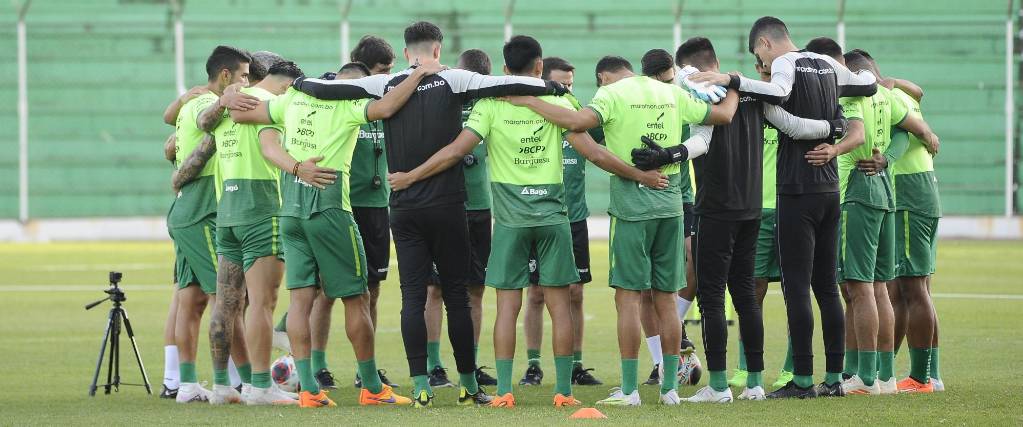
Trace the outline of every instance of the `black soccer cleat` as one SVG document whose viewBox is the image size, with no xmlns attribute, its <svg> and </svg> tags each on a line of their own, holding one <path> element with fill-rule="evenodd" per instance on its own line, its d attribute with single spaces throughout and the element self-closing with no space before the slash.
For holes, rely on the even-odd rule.
<svg viewBox="0 0 1023 427">
<path fill-rule="evenodd" d="M 386 374 L 386 370 L 380 369 L 377 370 L 381 382 L 393 388 L 397 388 L 400 387 L 398 384 L 394 383 L 387 378 Z"/>
<path fill-rule="evenodd" d="M 497 380 L 493 377 L 485 372 L 484 373 L 484 369 L 489 369 L 484 366 L 480 366 L 475 370 L 475 375 L 478 385 L 495 386 L 497 385 Z"/>
<path fill-rule="evenodd" d="M 314 376 L 321 388 L 329 390 L 335 390 L 338 388 L 335 379 L 333 375 L 330 371 L 324 368 L 316 372 Z M 357 387 L 361 389 L 361 381 L 357 376 L 356 381 L 358 383 Z"/>
<path fill-rule="evenodd" d="M 584 369 L 581 365 L 577 365 L 574 366 L 572 374 L 572 384 L 583 386 L 602 385 L 602 382 L 589 373 L 595 369 L 589 368 Z"/>
<path fill-rule="evenodd" d="M 473 405 L 480 406 L 489 406 L 494 398 L 487 394 L 483 387 L 478 387 L 478 391 L 473 394 L 470 393 L 462 386 L 457 402 L 457 404 L 461 406 Z"/>
<path fill-rule="evenodd" d="M 447 387 L 454 387 L 454 385 L 448 378 L 445 368 L 439 366 L 435 366 L 429 373 L 429 382 L 430 386 L 434 388 Z"/>
<path fill-rule="evenodd" d="M 544 374 L 541 368 L 537 365 L 532 365 L 531 363 L 528 367 L 524 375 L 518 384 L 521 385 L 528 386 L 533 385 L 537 386 L 541 385 Z"/>
<path fill-rule="evenodd" d="M 803 399 L 815 398 L 818 397 L 817 389 L 814 385 L 804 388 L 797 386 L 794 381 L 790 381 L 783 387 L 773 392 L 766 394 L 768 399 L 794 398 Z"/>
<path fill-rule="evenodd" d="M 646 385 L 659 385 L 660 383 L 659 368 L 659 364 L 655 365 L 648 378 L 643 384 Z"/>
<path fill-rule="evenodd" d="M 832 385 L 829 385 L 823 382 L 816 386 L 816 390 L 817 396 L 822 397 L 844 397 L 845 395 L 840 383 L 836 383 Z"/>
<path fill-rule="evenodd" d="M 681 343 L 681 352 L 685 354 L 693 353 L 695 350 L 695 345 L 687 338 L 682 338 Z"/>
<path fill-rule="evenodd" d="M 159 394 L 159 398 L 164 399 L 176 399 L 178 393 L 178 389 L 170 389 L 164 384 L 162 387 L 161 393 Z"/>
</svg>

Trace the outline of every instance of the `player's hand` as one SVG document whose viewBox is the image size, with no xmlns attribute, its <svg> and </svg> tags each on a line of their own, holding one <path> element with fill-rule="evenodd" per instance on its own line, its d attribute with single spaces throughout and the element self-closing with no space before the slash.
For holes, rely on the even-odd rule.
<svg viewBox="0 0 1023 427">
<path fill-rule="evenodd" d="M 507 96 L 499 98 L 499 99 L 517 106 L 524 106 L 528 107 L 531 102 L 535 100 L 535 97 L 529 96 Z"/>
<path fill-rule="evenodd" d="M 176 135 L 172 134 L 168 138 L 165 143 L 164 148 L 165 159 L 173 163 L 175 162 L 176 158 L 176 153 L 177 149 L 176 142 Z"/>
<path fill-rule="evenodd" d="M 657 170 L 649 170 L 643 172 L 642 177 L 639 183 L 643 186 L 654 189 L 661 190 L 665 189 L 669 186 L 669 181 L 667 176 Z"/>
<path fill-rule="evenodd" d="M 196 86 L 191 88 L 180 96 L 180 104 L 184 104 L 197 97 L 210 91 L 206 86 Z"/>
<path fill-rule="evenodd" d="M 396 172 L 392 173 L 389 173 L 387 179 L 392 191 L 396 191 L 405 190 L 415 183 L 414 177 L 410 174 L 406 172 Z"/>
<path fill-rule="evenodd" d="M 704 73 L 691 66 L 685 66 L 679 74 L 680 81 L 683 87 L 687 88 L 697 98 L 709 103 L 715 104 L 724 99 L 727 94 L 727 89 L 723 86 L 729 83 L 729 75 L 718 73 Z M 692 80 L 696 77 L 705 74 L 719 75 L 725 79 L 722 85 L 718 85 L 709 82 Z"/>
<path fill-rule="evenodd" d="M 420 62 L 419 63 L 417 59 L 417 66 L 416 71 L 420 73 L 422 77 L 433 75 L 449 68 L 440 64 L 439 61 L 431 59 L 431 60 Z"/>
<path fill-rule="evenodd" d="M 824 143 L 817 146 L 812 150 L 806 153 L 804 157 L 812 166 L 823 166 L 827 164 L 838 155 L 838 151 L 833 144 Z"/>
<path fill-rule="evenodd" d="M 887 158 L 877 148 L 873 148 L 871 157 L 867 159 L 862 159 L 857 161 L 857 169 L 869 176 L 875 175 L 884 170 L 888 165 Z"/>
<path fill-rule="evenodd" d="M 336 169 L 321 167 L 316 164 L 323 160 L 324 156 L 315 156 L 298 163 L 297 175 L 299 179 L 308 184 L 320 189 L 324 189 L 329 185 L 333 185 L 337 177 L 337 173 Z"/>
<path fill-rule="evenodd" d="M 935 133 L 931 132 L 924 136 L 924 141 L 926 145 L 928 152 L 932 154 L 932 156 L 937 154 L 939 149 L 940 143 L 940 139 Z"/>
<path fill-rule="evenodd" d="M 547 81 L 547 86 L 553 90 L 553 95 L 558 96 L 562 96 L 571 92 L 568 87 L 561 83 L 556 81 Z"/>
<path fill-rule="evenodd" d="M 249 111 L 255 109 L 259 104 L 260 100 L 252 95 L 246 94 L 236 90 L 232 91 L 225 90 L 223 94 L 218 101 L 221 107 L 232 110 L 243 111 Z M 235 85 L 232 85 L 227 87 L 230 88 Z"/>
<path fill-rule="evenodd" d="M 711 85 L 725 86 L 729 84 L 730 80 L 730 76 L 723 73 L 706 71 L 708 72 L 696 72 L 686 78 L 694 83 L 705 83 Z"/>
</svg>

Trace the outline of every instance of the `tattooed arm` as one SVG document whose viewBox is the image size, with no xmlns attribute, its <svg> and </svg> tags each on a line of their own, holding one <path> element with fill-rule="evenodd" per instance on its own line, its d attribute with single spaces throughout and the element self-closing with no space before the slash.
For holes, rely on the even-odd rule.
<svg viewBox="0 0 1023 427">
<path fill-rule="evenodd" d="M 231 344 L 236 338 L 236 324 L 244 307 L 246 294 L 244 276 L 242 266 L 234 263 L 221 256 L 219 259 L 217 275 L 217 292 L 210 323 L 209 332 L 211 354 L 214 369 L 221 370 L 227 369 L 228 363 L 232 348 Z"/>
<path fill-rule="evenodd" d="M 175 192 L 179 191 L 183 186 L 197 177 L 208 161 L 212 157 L 216 150 L 216 144 L 213 136 L 207 133 L 199 146 L 198 146 L 172 175 L 172 187 Z"/>
</svg>

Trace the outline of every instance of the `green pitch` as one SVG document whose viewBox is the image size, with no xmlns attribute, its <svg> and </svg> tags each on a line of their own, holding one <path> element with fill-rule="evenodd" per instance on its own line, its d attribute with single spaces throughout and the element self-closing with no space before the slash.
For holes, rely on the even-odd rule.
<svg viewBox="0 0 1023 427">
<path fill-rule="evenodd" d="M 355 389 L 350 386 L 355 368 L 352 353 L 344 335 L 340 304 L 336 309 L 328 356 L 331 369 L 344 387 L 332 394 L 339 408 L 312 410 L 272 407 L 213 407 L 202 404 L 181 405 L 146 395 L 140 387 L 124 387 L 112 396 L 86 396 L 110 304 L 86 312 L 82 306 L 104 296 L 108 269 L 123 271 L 128 315 L 133 323 L 154 391 L 158 393 L 162 376 L 162 329 L 171 292 L 172 250 L 169 242 L 141 243 L 0 244 L 0 347 L 6 351 L 0 385 L 3 424 L 67 424 L 71 423 L 156 424 L 376 424 L 444 423 L 448 425 L 495 425 L 501 423 L 567 423 L 570 411 L 550 407 L 554 371 L 549 338 L 543 344 L 543 366 L 549 377 L 541 388 L 515 387 L 519 407 L 512 410 L 455 407 L 455 390 L 439 389 L 436 409 L 419 411 L 408 408 L 357 408 Z M 942 241 L 934 290 L 941 323 L 942 372 L 948 391 L 942 394 L 785 401 L 668 407 L 657 405 L 657 387 L 640 386 L 645 406 L 633 409 L 603 409 L 610 422 L 647 425 L 671 423 L 792 425 L 800 424 L 1021 424 L 1018 390 L 1023 378 L 1019 366 L 1023 341 L 1018 314 L 1023 298 L 1023 242 Z M 606 285 L 606 242 L 592 243 L 594 283 L 587 287 L 585 361 L 608 386 L 575 387 L 575 396 L 588 405 L 605 396 L 610 387 L 620 382 L 612 291 Z M 377 342 L 377 364 L 402 385 L 398 392 L 406 394 L 410 386 L 399 331 L 399 296 L 396 273 L 383 286 Z M 767 383 L 773 383 L 784 353 L 784 311 L 777 285 L 773 285 L 765 307 Z M 480 364 L 494 365 L 491 341 L 494 295 L 488 291 Z M 198 372 L 201 381 L 213 381 L 205 326 L 199 343 Z M 138 372 L 125 338 L 122 367 L 123 381 L 139 382 Z M 524 340 L 520 335 L 515 370 L 520 376 L 526 367 Z M 824 364 L 817 329 L 816 371 L 822 376 Z M 650 361 L 644 346 L 640 356 L 641 376 L 649 372 Z M 903 353 L 896 362 L 901 379 L 908 370 L 908 357 Z M 735 366 L 734 326 L 730 331 L 729 366 Z M 453 368 L 450 346 L 444 339 L 442 350 L 448 367 Z M 690 326 L 689 333 L 703 354 L 699 330 Z M 287 306 L 287 291 L 282 291 L 278 314 Z M 684 387 L 679 394 L 689 396 L 697 387 Z"/>
</svg>

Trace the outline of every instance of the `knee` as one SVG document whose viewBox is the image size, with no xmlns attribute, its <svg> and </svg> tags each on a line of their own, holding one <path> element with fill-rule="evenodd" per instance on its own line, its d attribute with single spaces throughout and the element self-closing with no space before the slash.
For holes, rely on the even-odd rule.
<svg viewBox="0 0 1023 427">
<path fill-rule="evenodd" d="M 527 300 L 529 305 L 534 306 L 542 306 L 545 302 L 543 291 L 539 286 L 530 286 L 527 291 Z"/>
<path fill-rule="evenodd" d="M 476 302 L 482 300 L 484 294 L 485 286 L 481 285 L 471 285 L 467 287 L 468 294 L 472 301 Z"/>
<path fill-rule="evenodd" d="M 570 285 L 570 291 L 569 289 L 570 296 L 570 300 L 573 305 L 582 305 L 584 296 L 583 287 L 582 285 Z"/>
</svg>

